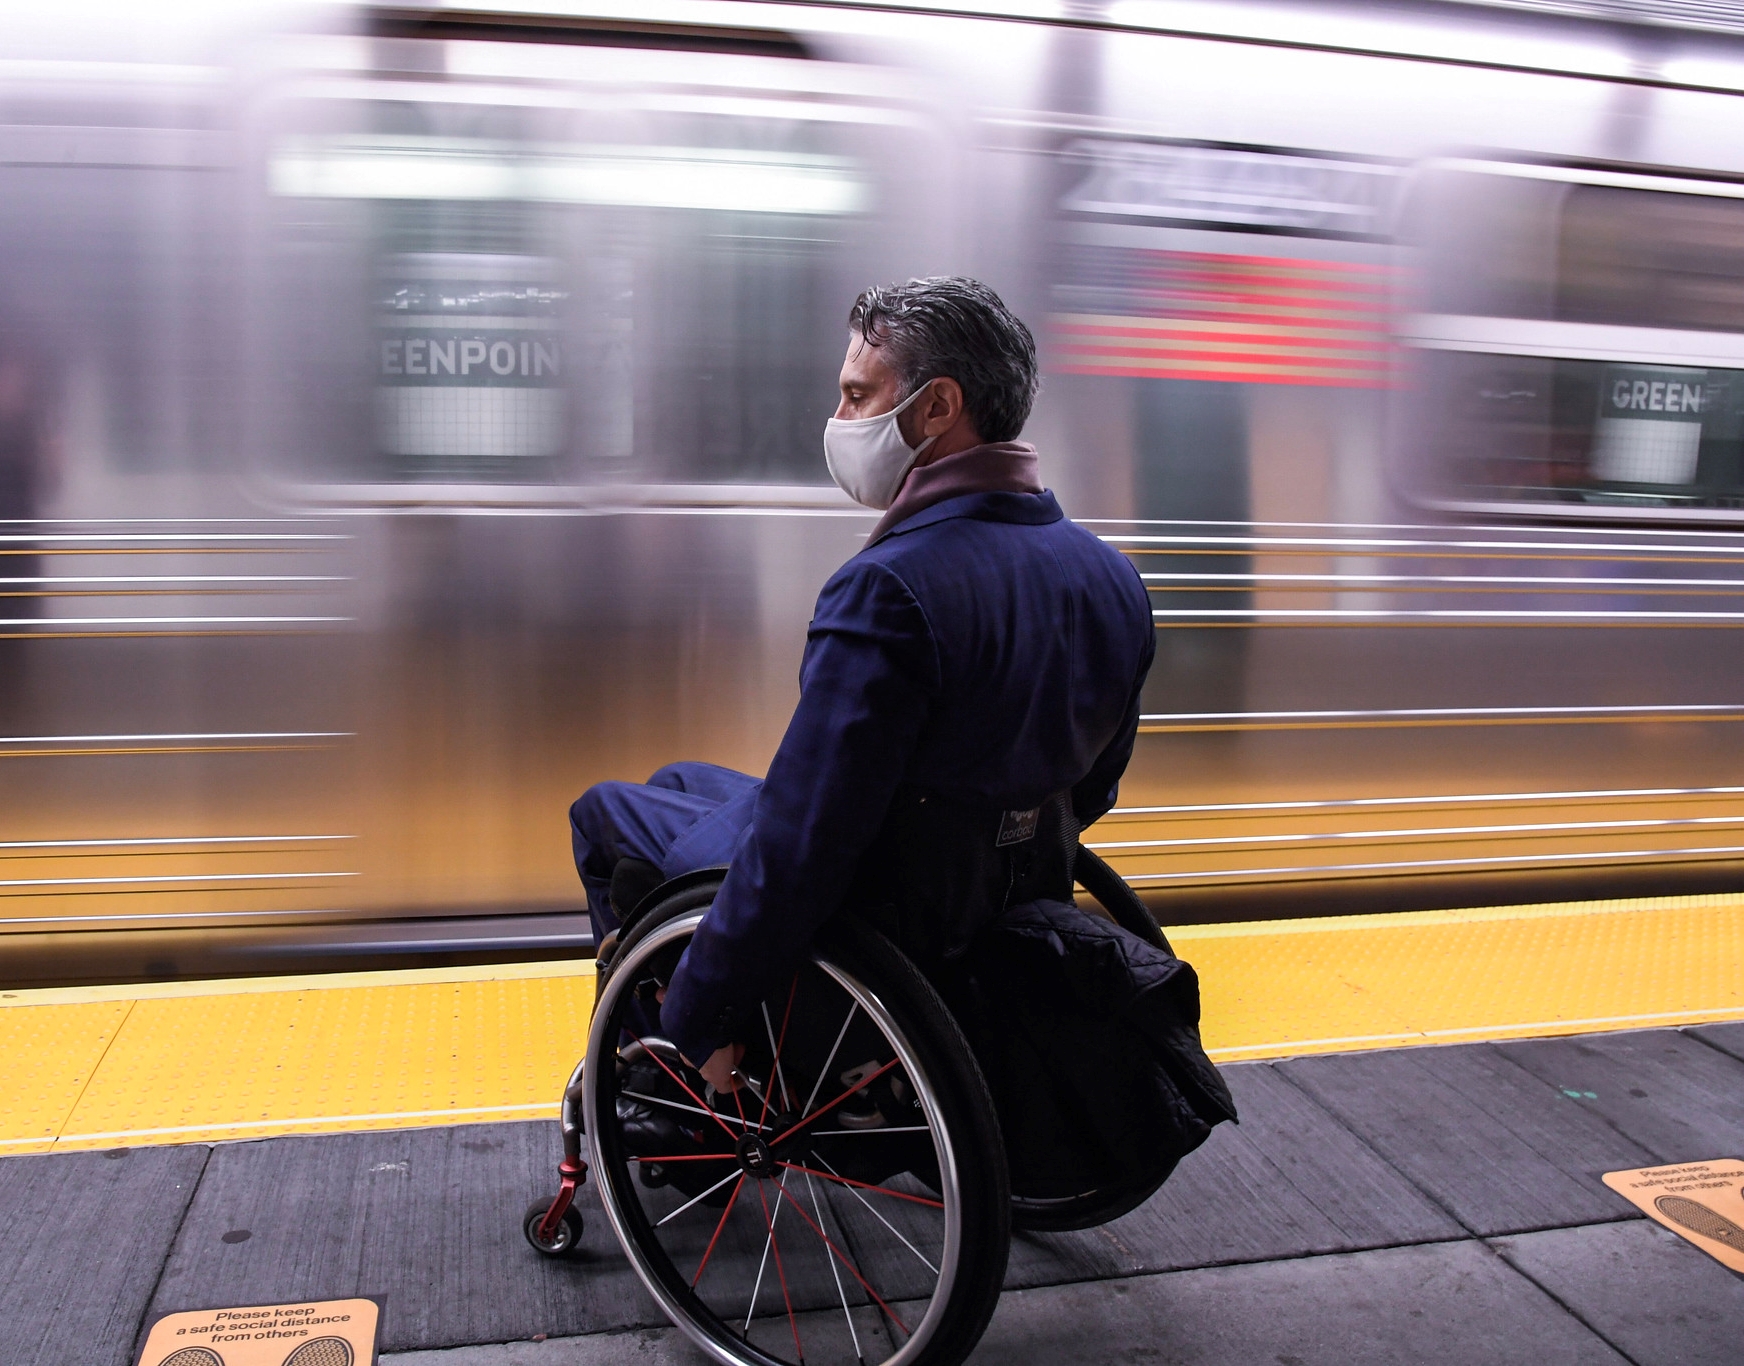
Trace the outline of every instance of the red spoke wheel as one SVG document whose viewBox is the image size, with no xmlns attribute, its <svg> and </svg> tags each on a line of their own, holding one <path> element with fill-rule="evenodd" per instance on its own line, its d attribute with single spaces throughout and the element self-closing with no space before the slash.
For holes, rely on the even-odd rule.
<svg viewBox="0 0 1744 1366">
<path fill-rule="evenodd" d="M 997 1300 L 1010 1242 L 1010 1194 L 993 1102 L 960 1030 L 930 985 L 887 940 L 846 916 L 822 933 L 809 962 L 754 1014 L 737 1093 L 716 1094 L 658 1033 L 655 992 L 666 983 L 713 893 L 704 887 L 684 890 L 634 923 L 601 981 L 588 1050 L 583 1108 L 595 1179 L 606 1215 L 641 1280 L 674 1323 L 715 1360 L 733 1366 L 823 1366 L 831 1361 L 882 1366 L 957 1366 L 980 1339 Z"/>
</svg>

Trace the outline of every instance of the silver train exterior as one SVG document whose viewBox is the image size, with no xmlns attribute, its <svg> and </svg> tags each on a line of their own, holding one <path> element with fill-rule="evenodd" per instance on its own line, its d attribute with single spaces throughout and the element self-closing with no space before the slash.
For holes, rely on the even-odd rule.
<svg viewBox="0 0 1744 1366">
<path fill-rule="evenodd" d="M 1121 806 L 1090 837 L 1173 922 L 1733 887 L 1744 869 L 1739 628 L 1744 609 L 1744 22 L 1685 28 L 1672 6 L 1035 4 L 1007 9 L 673 2 L 518 10 L 188 7 L 162 15 L 79 3 L 9 20 L 0 66 L 0 589 L 0 954 L 9 983 L 574 951 L 582 931 L 565 807 L 585 786 L 690 756 L 761 772 L 785 726 L 814 593 L 872 524 L 827 482 L 819 450 L 852 297 L 867 282 L 956 271 L 989 280 L 1037 330 L 1047 379 L 1030 431 L 1065 507 L 1133 555 L 1153 590 L 1161 649 Z"/>
</svg>

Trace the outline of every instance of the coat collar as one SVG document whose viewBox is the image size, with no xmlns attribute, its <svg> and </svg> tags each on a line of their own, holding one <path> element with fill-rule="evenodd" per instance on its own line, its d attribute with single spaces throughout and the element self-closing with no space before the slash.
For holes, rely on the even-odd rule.
<svg viewBox="0 0 1744 1366">
<path fill-rule="evenodd" d="M 970 493 L 999 491 L 1036 494 L 1042 492 L 1038 453 L 1033 444 L 1014 442 L 982 443 L 910 469 L 892 503 L 870 535 L 875 542 L 883 533 L 931 506 Z"/>
<path fill-rule="evenodd" d="M 1039 525 L 1061 520 L 1064 515 L 1050 489 L 1038 493 L 986 492 L 965 494 L 930 506 L 896 524 L 868 543 L 866 548 L 941 522 L 958 518 L 1019 524 Z"/>
</svg>

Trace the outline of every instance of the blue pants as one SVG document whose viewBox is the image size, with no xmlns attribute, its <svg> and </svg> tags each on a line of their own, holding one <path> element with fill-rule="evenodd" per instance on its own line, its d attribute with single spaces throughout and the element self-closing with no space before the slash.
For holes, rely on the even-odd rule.
<svg viewBox="0 0 1744 1366">
<path fill-rule="evenodd" d="M 591 787 L 569 808 L 575 864 L 584 886 L 596 944 L 619 924 L 609 896 L 612 872 L 621 859 L 632 856 L 657 866 L 665 879 L 696 869 L 726 865 L 749 823 L 762 781 L 733 770 L 707 763 L 681 762 L 658 769 L 644 784 L 608 780 Z"/>
</svg>

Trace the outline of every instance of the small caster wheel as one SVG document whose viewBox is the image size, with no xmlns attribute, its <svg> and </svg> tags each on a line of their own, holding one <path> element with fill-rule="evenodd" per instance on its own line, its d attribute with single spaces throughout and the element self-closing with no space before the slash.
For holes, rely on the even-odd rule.
<svg viewBox="0 0 1744 1366">
<path fill-rule="evenodd" d="M 552 1238 L 548 1242 L 540 1237 L 539 1228 L 550 1208 L 552 1202 L 545 1198 L 528 1207 L 523 1217 L 522 1225 L 524 1234 L 529 1244 L 542 1255 L 553 1258 L 563 1258 L 575 1255 L 580 1247 L 584 1224 L 582 1214 L 573 1205 L 564 1213 Z"/>
</svg>

